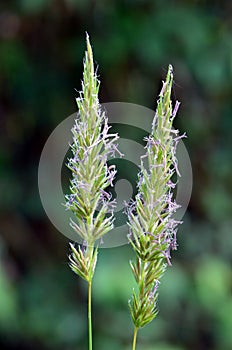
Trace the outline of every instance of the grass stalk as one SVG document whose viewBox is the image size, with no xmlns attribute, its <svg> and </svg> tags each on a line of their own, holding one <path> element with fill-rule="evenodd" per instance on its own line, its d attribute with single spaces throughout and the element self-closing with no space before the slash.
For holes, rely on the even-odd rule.
<svg viewBox="0 0 232 350">
<path fill-rule="evenodd" d="M 138 328 L 136 327 L 134 328 L 134 332 L 133 341 L 132 350 L 136 350 L 136 346 L 137 338 Z"/>
<path fill-rule="evenodd" d="M 90 281 L 88 284 L 88 325 L 89 341 L 89 350 L 92 350 L 92 310 L 91 306 L 92 300 L 92 284 Z"/>
</svg>

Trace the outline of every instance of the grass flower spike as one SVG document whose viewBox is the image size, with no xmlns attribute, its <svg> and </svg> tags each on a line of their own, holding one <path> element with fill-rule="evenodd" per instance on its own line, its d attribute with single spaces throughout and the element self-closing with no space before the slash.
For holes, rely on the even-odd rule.
<svg viewBox="0 0 232 350">
<path fill-rule="evenodd" d="M 157 305 L 158 289 L 160 280 L 168 265 L 171 265 L 171 260 L 170 251 L 177 249 L 176 237 L 177 227 L 180 222 L 174 219 L 173 215 L 178 207 L 173 197 L 173 191 L 175 187 L 172 178 L 175 173 L 179 175 L 176 156 L 176 149 L 178 141 L 181 137 L 178 130 L 173 129 L 173 121 L 176 115 L 179 105 L 178 101 L 172 110 L 171 93 L 173 78 L 172 66 L 170 64 L 167 75 L 159 97 L 156 113 L 153 121 L 151 134 L 146 140 L 146 155 L 148 163 L 148 169 L 144 167 L 143 156 L 141 159 L 141 170 L 139 175 L 138 190 L 135 200 L 130 203 L 127 209 L 129 230 L 130 228 L 129 240 L 136 254 L 136 261 L 130 263 L 138 288 L 138 293 L 134 291 L 129 304 L 131 314 L 134 325 L 134 331 L 133 350 L 135 349 L 138 329 L 144 326 L 153 320 L 157 314 Z"/>
<path fill-rule="evenodd" d="M 74 272 L 88 282 L 88 307 L 89 329 L 89 349 L 92 349 L 91 297 L 91 290 L 92 280 L 97 260 L 98 245 L 103 236 L 113 228 L 113 211 L 115 204 L 111 197 L 106 191 L 107 187 L 112 186 L 116 171 L 114 166 L 107 167 L 107 158 L 109 155 L 113 156 L 117 146 L 115 143 L 118 138 L 118 134 L 112 134 L 108 133 L 109 129 L 107 117 L 101 109 L 98 98 L 99 84 L 94 68 L 92 50 L 88 35 L 86 36 L 87 46 L 87 50 L 85 54 L 82 86 L 82 90 L 76 100 L 78 108 L 78 115 L 72 130 L 73 138 L 73 142 L 71 148 L 73 156 L 69 159 L 68 166 L 72 173 L 72 176 L 70 188 L 71 194 L 66 195 L 66 208 L 71 210 L 76 216 L 75 222 L 71 220 L 70 224 L 77 234 L 82 239 L 83 244 L 76 247 L 71 243 L 70 267 Z"/>
</svg>

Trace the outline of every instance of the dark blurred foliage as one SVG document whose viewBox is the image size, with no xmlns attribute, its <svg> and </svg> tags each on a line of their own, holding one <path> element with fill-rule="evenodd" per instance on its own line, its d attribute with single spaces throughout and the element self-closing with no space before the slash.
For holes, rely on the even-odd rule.
<svg viewBox="0 0 232 350">
<path fill-rule="evenodd" d="M 179 251 L 173 255 L 173 264 L 162 281 L 159 300 L 160 314 L 153 323 L 140 332 L 138 350 L 176 350 L 193 349 L 232 350 L 232 275 L 231 271 L 232 241 L 231 233 L 232 191 L 231 163 L 232 135 L 232 2 L 224 0 L 169 0 L 98 0 L 9 0 L 0 2 L 0 194 L 1 198 L 0 237 L 0 349 L 86 349 L 86 286 L 70 270 L 67 265 L 68 241 L 53 227 L 42 208 L 37 189 L 37 171 L 40 154 L 47 137 L 58 124 L 76 109 L 74 88 L 80 89 L 86 29 L 90 34 L 101 79 L 101 102 L 118 101 L 130 102 L 154 108 L 162 80 L 165 76 L 168 63 L 173 63 L 175 73 L 174 98 L 182 102 L 176 125 L 182 132 L 187 131 L 188 137 L 185 143 L 192 161 L 194 182 L 192 198 L 179 233 Z M 133 255 L 129 247 L 101 250 L 94 283 L 94 311 L 95 349 L 130 349 L 132 327 L 126 302 L 130 295 L 132 278 L 128 262 Z"/>
</svg>

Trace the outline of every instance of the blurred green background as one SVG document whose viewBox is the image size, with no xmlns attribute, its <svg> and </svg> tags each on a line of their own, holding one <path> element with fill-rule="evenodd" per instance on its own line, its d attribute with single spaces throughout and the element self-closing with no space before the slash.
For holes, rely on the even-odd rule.
<svg viewBox="0 0 232 350">
<path fill-rule="evenodd" d="M 0 2 L 0 265 L 0 349 L 47 349 L 78 350 L 87 349 L 86 326 L 86 286 L 68 267 L 68 240 L 53 227 L 46 215 L 40 202 L 37 185 L 37 171 L 40 154 L 47 138 L 54 128 L 76 109 L 74 88 L 80 89 L 86 29 L 90 35 L 101 80 L 100 102 L 120 101 L 140 104 L 153 109 L 169 63 L 173 63 L 175 75 L 173 98 L 182 101 L 176 124 L 182 132 L 187 131 L 188 138 L 185 143 L 191 157 L 194 181 L 191 202 L 179 231 L 179 249 L 173 256 L 173 265 L 164 277 L 160 289 L 159 305 L 160 313 L 156 320 L 139 333 L 138 350 L 189 350 L 193 349 L 232 350 L 232 274 L 231 270 L 232 244 L 232 199 L 231 155 L 232 147 L 232 1 L 199 0 L 98 0 L 9 0 Z M 131 293 L 132 278 L 128 261 L 134 255 L 129 246 L 101 250 L 94 282 L 93 308 L 94 312 L 94 349 L 130 350 L 132 327 L 126 301 Z"/>
</svg>

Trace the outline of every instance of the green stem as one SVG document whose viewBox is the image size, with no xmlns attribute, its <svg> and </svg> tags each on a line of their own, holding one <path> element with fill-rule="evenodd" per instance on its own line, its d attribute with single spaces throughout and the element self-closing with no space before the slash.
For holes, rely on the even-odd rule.
<svg viewBox="0 0 232 350">
<path fill-rule="evenodd" d="M 136 350 L 136 344 L 137 338 L 138 328 L 136 327 L 134 328 L 134 332 L 133 343 L 132 350 Z"/>
<path fill-rule="evenodd" d="M 91 304 L 91 297 L 92 287 L 92 283 L 90 282 L 88 282 L 88 320 L 89 336 L 89 350 L 92 350 L 92 321 Z"/>
</svg>

